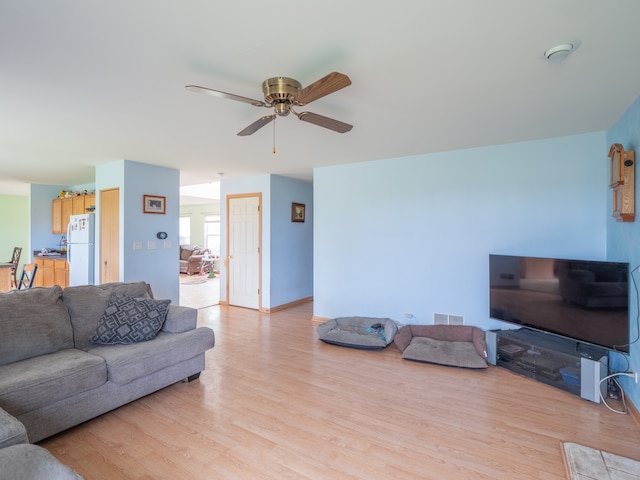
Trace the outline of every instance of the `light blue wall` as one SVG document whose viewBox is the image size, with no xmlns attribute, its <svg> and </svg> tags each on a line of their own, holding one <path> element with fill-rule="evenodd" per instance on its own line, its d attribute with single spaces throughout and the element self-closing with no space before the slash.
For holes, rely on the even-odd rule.
<svg viewBox="0 0 640 480">
<path fill-rule="evenodd" d="M 601 132 L 553 139 L 314 169 L 314 316 L 329 318 L 348 315 L 388 317 L 404 323 L 433 324 L 433 313 L 463 315 L 466 323 L 487 329 L 504 327 L 503 323 L 488 319 L 488 254 L 493 253 L 592 259 L 604 259 L 606 252 L 606 199 L 608 192 L 603 176 L 607 172 L 605 134 Z M 416 318 L 406 319 L 403 313 L 412 313 Z"/>
<path fill-rule="evenodd" d="M 251 177 L 232 179 L 224 179 L 221 183 L 221 219 L 222 225 L 221 248 L 221 259 L 225 259 L 227 254 L 226 236 L 227 214 L 226 198 L 230 195 L 256 193 L 262 194 L 262 273 L 261 282 L 262 286 L 261 309 L 270 309 L 312 296 L 313 288 L 313 186 L 308 183 L 275 175 L 262 175 Z M 291 223 L 291 202 L 305 203 L 307 210 L 305 223 Z M 221 268 L 221 300 L 226 301 L 226 269 L 222 261 Z"/>
<path fill-rule="evenodd" d="M 178 234 L 179 214 L 179 170 L 124 160 L 96 167 L 96 176 L 97 210 L 99 215 L 100 208 L 99 191 L 111 188 L 120 188 L 120 281 L 146 281 L 151 285 L 156 298 L 171 299 L 176 305 L 179 300 L 179 238 Z M 166 214 L 144 214 L 143 210 L 143 194 L 166 196 Z M 169 238 L 165 241 L 156 238 L 156 233 L 161 231 L 167 232 Z M 134 242 L 141 242 L 143 249 L 133 250 Z M 95 233 L 98 239 L 100 230 L 98 225 Z M 151 248 L 150 242 L 155 244 L 155 248 Z"/>
<path fill-rule="evenodd" d="M 635 150 L 636 160 L 636 220 L 632 222 L 617 223 L 611 216 L 612 206 L 612 197 L 608 194 L 607 213 L 607 250 L 608 258 L 612 260 L 630 262 L 630 268 L 637 284 L 640 284 L 640 272 L 636 269 L 640 268 L 640 218 L 638 206 L 638 160 L 640 160 L 640 152 L 638 148 L 640 144 L 640 98 L 638 98 L 627 110 L 617 122 L 607 131 L 606 138 L 607 152 L 612 143 L 619 143 L 627 150 Z M 630 353 L 629 357 L 616 356 L 612 359 L 612 366 L 618 371 L 631 371 L 640 372 L 640 345 L 638 341 L 639 329 L 638 304 L 639 298 L 637 288 L 630 291 L 630 331 L 631 341 L 636 340 L 630 347 Z M 640 408 L 640 385 L 634 383 L 631 379 L 622 377 L 619 380 L 623 388 L 628 394 L 636 408 Z M 601 181 L 605 184 L 608 180 L 608 171 Z"/>
<path fill-rule="evenodd" d="M 262 233 L 261 237 L 262 241 L 261 249 L 262 257 L 261 274 L 262 296 L 262 303 L 258 308 L 269 308 L 270 302 L 270 291 L 269 282 L 270 274 L 271 230 L 270 225 L 271 211 L 268 207 L 271 193 L 270 182 L 270 175 L 260 175 L 258 176 L 230 179 L 223 179 L 220 184 L 220 210 L 222 231 L 221 240 L 220 297 L 220 301 L 228 301 L 226 289 L 227 277 L 226 260 L 227 254 L 227 196 L 232 195 L 260 193 L 262 197 L 262 207 L 261 217 Z"/>
<path fill-rule="evenodd" d="M 309 183 L 280 176 L 274 175 L 271 178 L 271 258 L 270 305 L 275 307 L 313 296 L 313 186 Z M 305 204 L 305 222 L 291 222 L 291 216 L 292 202 Z"/>
<path fill-rule="evenodd" d="M 57 198 L 62 187 L 55 185 L 50 185 L 32 184 L 30 188 L 30 238 L 31 248 L 30 255 L 33 250 L 41 251 L 43 248 L 52 249 L 58 249 L 62 236 L 59 234 L 52 234 L 52 200 Z"/>
</svg>

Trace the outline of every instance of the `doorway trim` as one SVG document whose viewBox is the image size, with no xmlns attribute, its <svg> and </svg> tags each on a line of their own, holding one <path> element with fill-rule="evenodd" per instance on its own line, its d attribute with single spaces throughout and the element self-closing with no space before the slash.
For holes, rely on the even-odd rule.
<svg viewBox="0 0 640 480">
<path fill-rule="evenodd" d="M 219 302 L 222 304 L 231 305 L 229 296 L 230 288 L 230 281 L 231 273 L 229 268 L 231 237 L 232 234 L 230 226 L 230 202 L 235 199 L 244 198 L 249 198 L 253 197 L 257 198 L 258 204 L 258 266 L 257 270 L 258 274 L 258 311 L 263 311 L 262 302 L 262 192 L 254 192 L 256 193 L 232 194 L 226 196 L 226 249 L 224 263 L 223 261 L 226 272 L 225 279 L 226 302 Z"/>
</svg>

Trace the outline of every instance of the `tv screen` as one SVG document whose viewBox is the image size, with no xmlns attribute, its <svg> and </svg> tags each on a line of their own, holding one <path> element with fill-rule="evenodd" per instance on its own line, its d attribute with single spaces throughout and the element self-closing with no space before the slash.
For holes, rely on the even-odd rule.
<svg viewBox="0 0 640 480">
<path fill-rule="evenodd" d="M 628 283 L 629 263 L 561 259 L 503 255 L 490 255 L 489 261 L 490 307 L 490 317 L 529 328 L 554 334 L 621 352 L 629 353 Z"/>
</svg>

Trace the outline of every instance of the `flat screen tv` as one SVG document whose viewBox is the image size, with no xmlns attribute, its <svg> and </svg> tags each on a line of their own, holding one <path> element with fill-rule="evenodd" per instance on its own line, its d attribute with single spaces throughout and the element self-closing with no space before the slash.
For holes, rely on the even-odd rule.
<svg viewBox="0 0 640 480">
<path fill-rule="evenodd" d="M 575 260 L 503 255 L 489 255 L 490 313 L 491 318 L 621 352 L 629 353 L 628 281 L 629 277 L 629 264 L 618 262 Z"/>
</svg>

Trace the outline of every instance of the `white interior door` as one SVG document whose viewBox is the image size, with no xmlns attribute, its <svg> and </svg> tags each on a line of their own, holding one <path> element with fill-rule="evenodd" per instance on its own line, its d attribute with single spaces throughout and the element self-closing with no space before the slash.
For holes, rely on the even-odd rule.
<svg viewBox="0 0 640 480">
<path fill-rule="evenodd" d="M 255 309 L 260 309 L 260 240 L 261 236 L 260 221 L 260 195 L 250 196 L 228 196 L 228 271 L 227 282 L 228 300 L 230 305 L 238 306 Z"/>
</svg>

